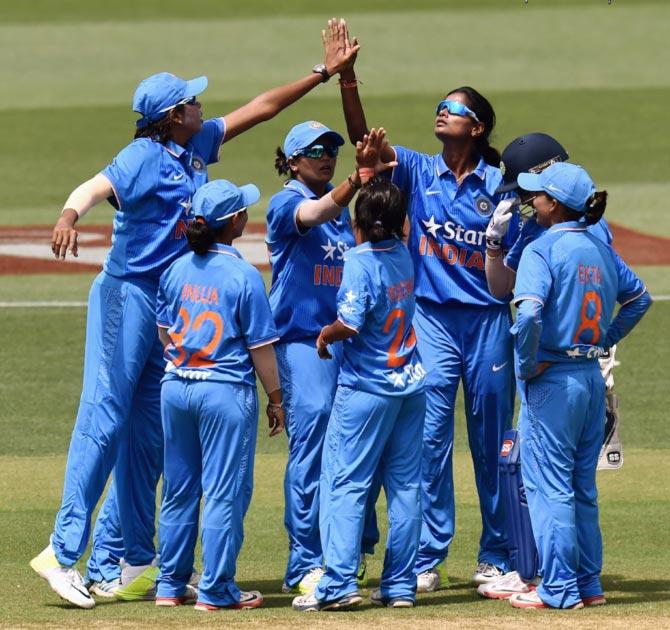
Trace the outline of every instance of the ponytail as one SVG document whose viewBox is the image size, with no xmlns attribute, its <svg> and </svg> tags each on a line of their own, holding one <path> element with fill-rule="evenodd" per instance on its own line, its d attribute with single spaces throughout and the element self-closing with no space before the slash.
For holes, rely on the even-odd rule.
<svg viewBox="0 0 670 630">
<path fill-rule="evenodd" d="M 277 147 L 275 154 L 276 155 L 275 159 L 274 166 L 280 176 L 284 176 L 288 175 L 290 179 L 294 178 L 293 172 L 291 171 L 287 157 L 281 148 Z"/>
<path fill-rule="evenodd" d="M 386 178 L 373 177 L 362 188 L 355 203 L 355 224 L 367 240 L 373 243 L 394 238 L 403 239 L 403 229 L 406 216 L 406 205 L 404 193 Z"/>
<path fill-rule="evenodd" d="M 216 239 L 216 232 L 201 220 L 197 220 L 190 223 L 186 231 L 186 235 L 189 246 L 197 255 L 204 255 L 212 246 Z"/>
<path fill-rule="evenodd" d="M 483 133 L 475 139 L 475 146 L 476 150 L 486 163 L 492 166 L 499 167 L 501 160 L 501 156 L 499 151 L 489 144 L 489 138 L 496 124 L 496 117 L 495 112 L 491 104 L 483 95 L 473 88 L 469 86 L 465 86 L 452 90 L 447 97 L 457 93 L 463 94 L 466 98 L 468 107 L 475 113 L 479 121 L 484 124 L 485 128 Z"/>
<path fill-rule="evenodd" d="M 587 225 L 595 225 L 602 217 L 606 208 L 608 195 L 607 191 L 599 191 L 601 192 L 596 192 L 587 200 L 585 214 Z"/>
</svg>

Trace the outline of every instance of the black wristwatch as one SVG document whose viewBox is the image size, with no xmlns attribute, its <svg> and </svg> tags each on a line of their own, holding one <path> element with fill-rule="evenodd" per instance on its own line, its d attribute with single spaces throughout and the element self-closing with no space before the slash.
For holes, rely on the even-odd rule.
<svg viewBox="0 0 670 630">
<path fill-rule="evenodd" d="M 314 66 L 311 72 L 319 74 L 322 76 L 322 83 L 326 82 L 330 79 L 330 75 L 328 72 L 326 65 L 321 63 Z"/>
</svg>

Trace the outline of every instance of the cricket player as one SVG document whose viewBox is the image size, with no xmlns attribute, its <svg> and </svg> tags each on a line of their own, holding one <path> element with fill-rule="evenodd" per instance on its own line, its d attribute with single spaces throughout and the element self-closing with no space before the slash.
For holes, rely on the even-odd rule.
<svg viewBox="0 0 670 630">
<path fill-rule="evenodd" d="M 424 369 L 421 363 L 412 322 L 414 307 L 414 272 L 410 255 L 402 242 L 406 214 L 404 194 L 385 178 L 374 178 L 365 184 L 356 202 L 355 219 L 357 246 L 346 254 L 343 280 L 338 293 L 337 319 L 323 329 L 317 341 L 320 357 L 331 360 L 328 345 L 344 339 L 344 356 L 324 447 L 321 482 L 321 534 L 326 568 L 315 592 L 294 599 L 293 608 L 300 611 L 343 610 L 361 603 L 356 577 L 366 506 L 375 476 L 381 474 L 388 503 L 389 531 L 380 587 L 371 593 L 372 604 L 397 608 L 413 607 L 417 583 L 414 568 L 421 527 L 420 482 L 422 429 L 425 411 Z"/>
<path fill-rule="evenodd" d="M 207 181 L 207 165 L 218 160 L 220 145 L 263 121 L 268 120 L 341 69 L 356 52 L 355 48 L 344 49 L 338 42 L 326 41 L 324 63 L 316 66 L 306 77 L 262 94 L 226 116 L 204 121 L 197 97 L 207 86 L 206 76 L 187 81 L 166 72 L 142 80 L 134 95 L 133 109 L 142 116 L 137 122 L 136 138 L 103 171 L 72 191 L 51 238 L 54 256 L 77 255 L 76 221 L 95 205 L 108 198 L 116 208 L 111 249 L 101 274 L 95 280 L 89 297 L 83 391 L 68 456 L 62 502 L 48 546 L 30 564 L 63 599 L 86 609 L 96 604 L 74 566 L 88 544 L 91 516 L 113 467 L 125 563 L 116 595 L 123 599 L 141 599 L 151 596 L 158 569 L 155 565 L 154 535 L 155 487 L 162 468 L 162 432 L 160 422 L 160 379 L 164 367 L 161 347 L 155 328 L 155 297 L 159 277 L 169 264 L 186 251 L 185 230 L 192 218 L 192 194 Z M 101 527 L 100 532 L 111 532 L 113 528 Z"/>
<path fill-rule="evenodd" d="M 175 261 L 161 276 L 157 304 L 157 320 L 167 362 L 161 390 L 161 404 L 165 453 L 164 482 L 159 531 L 161 566 L 155 605 L 174 606 L 196 601 L 196 610 L 213 611 L 223 608 L 256 608 L 264 600 L 258 591 L 241 591 L 234 581 L 236 563 L 243 539 L 243 519 L 250 500 L 258 416 L 256 373 L 268 396 L 267 413 L 273 437 L 283 429 L 284 413 L 273 344 L 278 338 L 261 275 L 232 245 L 233 240 L 241 236 L 247 221 L 247 207 L 259 201 L 260 191 L 252 184 L 239 187 L 225 180 L 217 180 L 200 187 L 192 199 L 196 221 L 187 228 L 187 239 L 192 252 Z M 197 591 L 190 585 L 201 500 L 205 498 L 202 514 L 202 544 L 203 572 Z"/>
<path fill-rule="evenodd" d="M 332 185 L 339 149 L 345 142 L 341 135 L 317 121 L 305 121 L 293 127 L 286 136 L 282 149 L 277 149 L 276 169 L 280 175 L 289 177 L 282 190 L 271 198 L 267 213 L 267 241 L 272 269 L 272 283 L 269 298 L 280 338 L 276 348 L 282 385 L 285 395 L 289 452 L 284 484 L 285 498 L 285 524 L 289 540 L 289 556 L 283 586 L 283 592 L 309 593 L 314 589 L 323 572 L 323 555 L 319 531 L 319 482 L 323 441 L 335 394 L 341 359 L 341 343 L 333 347 L 333 361 L 321 361 L 315 350 L 316 339 L 322 328 L 335 318 L 336 296 L 342 279 L 344 255 L 354 244 L 348 205 L 361 185 L 357 169 L 336 186 Z M 374 510 L 371 506 L 363 547 L 364 552 L 371 553 L 378 538 Z M 365 566 L 363 557 L 361 577 L 364 577 Z"/>
<path fill-rule="evenodd" d="M 495 123 L 495 112 L 486 98 L 469 86 L 450 91 L 437 105 L 433 132 L 441 145 L 437 154 L 429 155 L 398 146 L 389 147 L 381 154 L 384 161 L 398 161 L 391 178 L 407 195 L 410 227 L 408 245 L 416 271 L 416 311 L 414 322 L 423 363 L 427 373 L 422 478 L 423 527 L 416 567 L 418 592 L 433 591 L 449 585 L 444 564 L 454 534 L 455 516 L 452 463 L 455 403 L 459 382 L 463 383 L 469 444 L 474 467 L 483 525 L 477 564 L 471 580 L 477 585 L 494 579 L 509 570 L 503 507 L 499 491 L 498 454 L 503 432 L 511 426 L 515 390 L 509 301 L 511 294 L 500 299 L 489 294 L 485 274 L 485 231 L 494 209 L 510 193 L 495 193 L 501 181 L 500 155 L 488 142 Z M 356 142 L 368 132 L 352 62 L 341 74 L 341 94 L 350 140 Z M 508 250 L 517 238 L 520 223 L 514 220 L 504 239 L 503 247 Z M 345 41 L 349 41 L 346 29 L 331 24 Z"/>
<path fill-rule="evenodd" d="M 522 403 L 519 423 L 522 474 L 539 558 L 541 581 L 536 590 L 511 596 L 510 605 L 520 608 L 579 608 L 606 603 L 600 579 L 602 564 L 602 543 L 598 519 L 596 469 L 605 423 L 605 384 L 596 358 L 624 337 L 639 321 L 652 302 L 640 279 L 628 268 L 611 247 L 587 231 L 587 224 L 596 224 L 606 208 L 607 192 L 598 192 L 587 172 L 581 166 L 557 162 L 538 174 L 522 173 L 517 177 L 519 187 L 531 194 L 538 225 L 548 230 L 523 250 L 514 289 L 518 317 L 512 330 L 515 337 L 516 366 Z M 612 321 L 615 302 L 622 306 Z"/>
</svg>

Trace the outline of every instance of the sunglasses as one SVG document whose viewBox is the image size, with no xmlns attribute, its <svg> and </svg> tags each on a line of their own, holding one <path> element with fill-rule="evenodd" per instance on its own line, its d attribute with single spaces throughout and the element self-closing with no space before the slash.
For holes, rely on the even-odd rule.
<svg viewBox="0 0 670 630">
<path fill-rule="evenodd" d="M 470 109 L 459 101 L 445 99 L 441 101 L 436 108 L 436 114 L 438 114 L 446 108 L 450 114 L 461 116 L 470 116 L 474 121 L 478 123 L 480 122 L 476 114 Z"/>
<path fill-rule="evenodd" d="M 335 158 L 338 154 L 339 150 L 339 146 L 321 145 L 317 144 L 295 152 L 294 157 L 302 156 L 313 159 L 319 159 L 323 157 L 324 153 L 331 158 Z"/>
<path fill-rule="evenodd" d="M 537 198 L 538 194 L 536 194 L 529 197 L 524 198 L 520 204 L 519 213 L 520 217 L 525 220 L 534 217 L 536 213 L 536 211 L 532 204 L 535 199 Z"/>
<path fill-rule="evenodd" d="M 176 104 L 176 106 L 183 105 L 193 105 L 197 102 L 197 97 L 195 96 L 191 96 L 193 97 L 186 98 L 180 101 Z"/>
</svg>

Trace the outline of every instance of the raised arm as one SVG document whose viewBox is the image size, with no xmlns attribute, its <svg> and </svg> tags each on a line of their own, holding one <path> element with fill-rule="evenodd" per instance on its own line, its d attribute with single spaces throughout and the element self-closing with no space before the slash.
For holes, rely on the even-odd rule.
<svg viewBox="0 0 670 630">
<path fill-rule="evenodd" d="M 78 257 L 78 233 L 74 227 L 77 221 L 94 206 L 115 193 L 110 182 L 103 174 L 98 174 L 76 188 L 69 196 L 64 205 L 61 215 L 53 229 L 51 247 L 55 257 L 64 260 L 68 251 L 74 256 Z"/>
<path fill-rule="evenodd" d="M 307 228 L 322 224 L 339 216 L 343 208 L 350 203 L 358 189 L 373 176 L 388 169 L 392 168 L 397 164 L 395 161 L 383 162 L 380 157 L 386 144 L 385 131 L 382 127 L 380 130 L 372 129 L 369 135 L 364 136 L 363 141 L 356 144 L 356 170 L 336 187 L 318 200 L 307 200 L 299 206 L 296 218 L 300 229 Z"/>
<path fill-rule="evenodd" d="M 340 89 L 344 116 L 350 141 L 354 145 L 363 139 L 365 135 L 369 133 L 364 111 L 360 98 L 358 88 L 359 83 L 356 76 L 354 66 L 360 46 L 356 38 L 350 39 L 347 25 L 343 20 L 339 21 L 331 20 L 328 25 L 329 36 L 340 41 L 345 50 L 356 50 L 356 54 L 350 57 L 350 61 L 340 72 Z M 381 157 L 383 161 L 388 162 L 395 160 L 395 152 L 390 145 L 385 145 Z"/>
<path fill-rule="evenodd" d="M 298 100 L 318 85 L 338 73 L 350 63 L 351 58 L 355 56 L 358 51 L 358 45 L 346 47 L 342 40 L 330 38 L 323 31 L 324 55 L 324 61 L 325 69 L 324 74 L 314 71 L 308 75 L 294 82 L 266 91 L 238 109 L 224 116 L 225 132 L 224 142 L 228 141 L 259 123 L 270 119 Z"/>
</svg>

